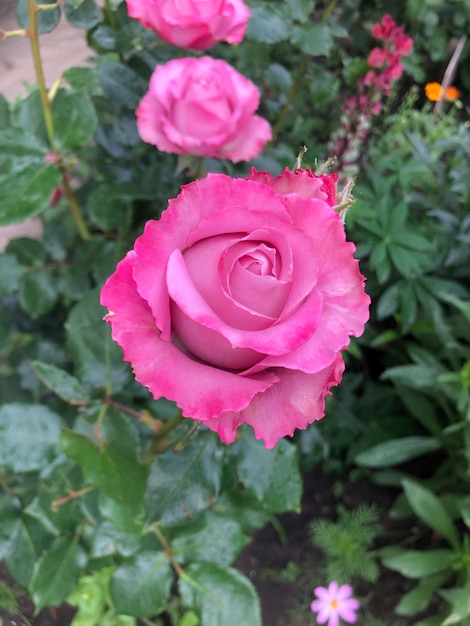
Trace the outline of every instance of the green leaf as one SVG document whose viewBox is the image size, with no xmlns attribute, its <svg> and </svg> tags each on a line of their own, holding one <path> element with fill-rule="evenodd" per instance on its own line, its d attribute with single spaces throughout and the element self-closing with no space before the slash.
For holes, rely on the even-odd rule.
<svg viewBox="0 0 470 626">
<path fill-rule="evenodd" d="M 60 9 L 56 7 L 52 9 L 38 10 L 36 13 L 38 25 L 38 30 L 39 34 L 45 34 L 54 30 L 59 23 L 60 19 Z M 25 29 L 30 29 L 28 10 L 28 0 L 17 0 L 16 7 L 16 13 L 18 21 L 21 27 Z M 35 0 L 34 4 L 57 4 L 55 0 Z"/>
<path fill-rule="evenodd" d="M 209 511 L 199 516 L 183 526 L 178 526 L 165 534 L 176 557 L 183 562 L 188 563 L 196 561 L 208 561 L 223 566 L 228 566 L 235 561 L 240 552 L 250 540 L 243 532 L 238 521 Z"/>
<path fill-rule="evenodd" d="M 441 372 L 436 368 L 423 365 L 402 365 L 389 368 L 381 375 L 381 380 L 392 380 L 393 382 L 400 383 L 408 387 L 415 389 L 419 389 L 434 388 L 438 376 Z"/>
<path fill-rule="evenodd" d="M 78 544 L 76 539 L 61 539 L 54 546 L 44 553 L 34 567 L 32 579 L 29 588 L 32 597 L 38 611 L 45 607 L 60 604 L 74 589 L 78 581 L 79 576 L 86 565 L 87 560 L 86 551 Z"/>
<path fill-rule="evenodd" d="M 459 509 L 462 516 L 462 518 L 466 526 L 470 529 L 470 496 L 466 496 L 459 501 L 458 506 Z"/>
<path fill-rule="evenodd" d="M 108 63 L 98 66 L 98 72 L 105 95 L 113 104 L 134 110 L 137 106 L 142 96 L 145 92 L 147 86 L 144 80 L 128 66 L 117 63 Z"/>
<path fill-rule="evenodd" d="M 21 530 L 21 502 L 15 498 L 12 497 L 0 496 L 0 560 L 4 560 L 10 553 L 14 539 Z"/>
<path fill-rule="evenodd" d="M 287 39 L 289 35 L 289 30 L 284 18 L 280 11 L 275 7 L 266 3 L 264 5 L 255 7 L 251 9 L 251 14 L 246 35 L 248 39 L 252 39 L 259 42 L 271 44 Z"/>
<path fill-rule="evenodd" d="M 136 534 L 123 532 L 117 528 L 109 521 L 103 521 L 96 529 L 92 542 L 90 556 L 94 558 L 109 556 L 120 555 L 124 557 L 129 557 L 139 549 L 141 541 L 141 537 Z"/>
<path fill-rule="evenodd" d="M 66 402 L 72 405 L 82 405 L 88 403 L 87 393 L 79 381 L 74 377 L 65 371 L 53 365 L 39 361 L 32 361 L 31 365 L 43 383 Z"/>
<path fill-rule="evenodd" d="M 397 311 L 399 304 L 399 299 L 401 290 L 404 284 L 404 281 L 400 281 L 393 284 L 383 291 L 377 304 L 377 316 L 380 321 L 392 315 Z"/>
<path fill-rule="evenodd" d="M 99 488 L 109 497 L 134 509 L 136 516 L 142 505 L 147 475 L 147 467 L 141 464 L 138 459 L 138 439 L 137 434 L 132 424 L 118 412 L 109 407 L 101 423 L 99 447 L 94 444 L 88 437 L 68 429 L 63 429 L 61 437 L 61 443 L 65 454 L 80 464 L 87 482 Z"/>
<path fill-rule="evenodd" d="M 92 67 L 72 67 L 64 72 L 63 77 L 75 92 L 80 91 L 85 91 L 92 96 L 98 96 L 103 95 L 103 92 L 100 80 L 96 71 L 96 68 Z"/>
<path fill-rule="evenodd" d="M 302 491 L 302 480 L 299 471 L 297 449 L 294 445 L 284 439 L 280 440 L 277 446 L 271 450 L 267 450 L 261 442 L 257 440 L 250 434 L 245 433 L 243 437 L 231 447 L 230 452 L 235 458 L 238 473 L 242 482 L 255 493 L 259 500 L 269 513 L 279 513 L 291 510 L 300 512 L 300 502 Z"/>
<path fill-rule="evenodd" d="M 286 8 L 288 13 L 292 19 L 303 23 L 307 21 L 311 18 L 314 9 L 315 1 L 313 0 L 285 0 Z"/>
<path fill-rule="evenodd" d="M 409 479 L 402 479 L 402 485 L 411 508 L 414 512 L 422 521 L 441 535 L 458 551 L 460 547 L 458 533 L 445 509 L 435 494 L 418 483 Z"/>
<path fill-rule="evenodd" d="M 10 106 L 8 102 L 4 96 L 0 93 L 0 128 L 8 128 L 10 125 Z"/>
<path fill-rule="evenodd" d="M 0 257 L 0 297 L 3 297 L 18 290 L 19 286 L 19 281 L 24 271 L 24 269 L 14 255 L 2 254 Z"/>
<path fill-rule="evenodd" d="M 13 403 L 0 406 L 0 467 L 3 471 L 22 472 L 27 472 L 39 470 L 57 456 L 61 422 L 60 417 L 42 405 Z"/>
<path fill-rule="evenodd" d="M 130 380 L 130 368 L 123 362 L 121 349 L 111 340 L 109 327 L 103 320 L 105 311 L 99 304 L 99 291 L 91 291 L 72 309 L 65 325 L 68 345 L 77 365 L 77 372 L 80 379 L 94 387 L 109 388 L 109 392 L 120 391 Z"/>
<path fill-rule="evenodd" d="M 440 593 L 451 605 L 451 610 L 450 614 L 443 623 L 443 626 L 450 626 L 454 624 L 464 624 L 466 619 L 470 616 L 470 582 L 468 579 L 463 587 L 441 590 Z"/>
<path fill-rule="evenodd" d="M 291 31 L 291 40 L 294 45 L 298 47 L 304 52 L 312 56 L 328 56 L 333 46 L 333 39 L 331 35 L 331 31 L 328 23 L 319 23 L 310 22 L 294 27 Z"/>
<path fill-rule="evenodd" d="M 261 626 L 261 614 L 258 596 L 250 581 L 238 571 L 230 568 L 224 568 L 210 563 L 201 562 L 192 564 L 185 569 L 186 577 L 179 579 L 179 587 L 183 605 L 196 610 L 201 613 L 201 622 L 206 626 Z"/>
<path fill-rule="evenodd" d="M 45 531 L 42 525 L 35 519 L 27 518 L 22 520 L 20 526 L 10 539 L 10 544 L 8 554 L 5 560 L 8 569 L 17 582 L 24 587 L 28 587 L 32 574 L 32 569 L 39 555 L 44 549 L 50 545 L 51 535 Z"/>
<path fill-rule="evenodd" d="M 100 11 L 94 0 L 82 0 L 77 3 L 77 0 L 66 0 L 64 6 L 65 15 L 69 23 L 76 28 L 86 29 L 90 29 L 100 23 L 101 17 Z"/>
<path fill-rule="evenodd" d="M 126 561 L 116 569 L 111 578 L 110 585 L 111 598 L 116 612 L 136 617 L 149 617 L 157 614 L 164 609 L 168 601 L 173 580 L 172 570 L 165 553 L 145 551 Z"/>
<path fill-rule="evenodd" d="M 80 468 L 74 463 L 61 456 L 61 462 L 48 466 L 41 472 L 40 481 L 34 498 L 25 509 L 25 513 L 39 521 L 47 531 L 54 535 L 64 534 L 74 531 L 84 520 L 84 516 L 79 499 L 73 498 L 67 501 L 66 497 L 71 492 L 76 491 L 82 487 L 82 478 Z M 60 500 L 60 504 L 55 503 Z"/>
<path fill-rule="evenodd" d="M 408 279 L 413 273 L 420 273 L 420 267 L 416 256 L 414 255 L 406 248 L 394 243 L 390 243 L 387 247 L 387 249 L 393 264 L 399 273 Z"/>
<path fill-rule="evenodd" d="M 0 186 L 2 190 L 2 196 L 0 206 L 0 225 L 6 225 L 19 222 L 40 213 L 49 206 L 51 197 L 56 187 L 60 184 L 61 178 L 60 172 L 56 166 L 45 161 L 45 157 L 48 152 L 47 147 L 35 137 L 18 128 L 11 128 L 0 131 Z"/>
<path fill-rule="evenodd" d="M 51 311 L 57 300 L 58 296 L 55 279 L 50 271 L 40 271 L 32 273 L 27 273 L 22 276 L 20 280 L 19 301 L 21 306 L 33 319 L 37 319 L 43 315 Z"/>
<path fill-rule="evenodd" d="M 56 95 L 52 104 L 52 110 L 54 123 L 55 139 L 57 145 L 64 153 L 73 152 L 82 147 L 92 139 L 96 130 L 98 122 L 96 112 L 89 95 L 85 92 L 77 92 L 60 90 Z"/>
<path fill-rule="evenodd" d="M 146 509 L 148 519 L 168 524 L 178 523 L 187 519 L 208 508 L 210 500 L 216 498 L 220 488 L 221 470 L 221 449 L 217 446 L 215 437 L 211 434 L 201 433 L 191 444 L 176 454 L 171 448 L 157 456 L 151 465 L 146 495 Z"/>
<path fill-rule="evenodd" d="M 395 612 L 400 615 L 408 616 L 415 615 L 420 612 L 425 610 L 428 606 L 435 591 L 441 584 L 443 584 L 448 576 L 448 574 L 438 574 L 424 579 L 415 587 L 401 598 L 400 602 L 395 608 Z"/>
<path fill-rule="evenodd" d="M 437 438 L 424 436 L 410 436 L 386 441 L 358 454 L 355 458 L 355 462 L 359 465 L 374 468 L 378 468 L 392 466 L 400 464 L 412 459 L 439 449 L 443 446 Z"/>
<path fill-rule="evenodd" d="M 434 550 L 425 552 L 416 550 L 404 550 L 397 554 L 383 557 L 382 561 L 385 566 L 401 573 L 401 574 L 410 578 L 420 578 L 446 570 L 452 567 L 456 559 L 455 553 L 450 550 L 440 549 L 442 550 Z"/>
</svg>

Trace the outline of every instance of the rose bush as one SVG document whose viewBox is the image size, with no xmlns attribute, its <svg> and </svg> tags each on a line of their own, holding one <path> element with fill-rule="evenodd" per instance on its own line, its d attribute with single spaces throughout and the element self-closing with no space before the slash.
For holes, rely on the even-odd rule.
<svg viewBox="0 0 470 626">
<path fill-rule="evenodd" d="M 239 44 L 244 37 L 250 13 L 243 0 L 127 0 L 129 16 L 139 20 L 145 27 L 153 29 L 160 37 L 169 43 L 179 47 L 197 50 L 206 50 L 221 41 L 233 44 Z"/>
<path fill-rule="evenodd" d="M 329 176 L 317 177 L 301 170 L 296 176 L 287 170 L 275 179 L 265 172 L 253 172 L 248 180 L 213 174 L 183 187 L 179 197 L 171 200 L 160 221 L 148 221 L 143 234 L 104 285 L 100 301 L 109 311 L 106 319 L 112 326 L 112 338 L 122 347 L 125 360 L 131 363 L 137 380 L 157 398 L 164 396 L 178 403 L 183 415 L 201 421 L 227 442 L 233 442 L 238 425 L 247 422 L 269 449 L 281 438 L 324 416 L 324 396 L 340 381 L 344 367 L 341 351 L 347 347 L 350 335 L 359 336 L 368 317 L 369 302 L 357 261 L 353 259 L 354 245 L 346 241 L 343 225 L 332 207 L 331 187 L 334 182 Z"/>
<path fill-rule="evenodd" d="M 254 114 L 259 105 L 260 95 L 258 88 L 249 80 L 240 74 L 226 62 L 208 57 L 177 59 L 156 67 L 150 81 L 149 90 L 141 100 L 136 112 L 138 132 L 144 141 L 156 145 L 159 150 L 172 153 L 231 159 L 235 162 L 252 159 L 259 154 L 267 141 L 271 140 L 271 128 L 267 121 Z"/>
</svg>

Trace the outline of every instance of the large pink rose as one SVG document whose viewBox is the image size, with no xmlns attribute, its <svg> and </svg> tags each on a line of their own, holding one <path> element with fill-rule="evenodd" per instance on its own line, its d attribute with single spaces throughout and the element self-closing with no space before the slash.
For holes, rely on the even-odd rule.
<svg viewBox="0 0 470 626">
<path fill-rule="evenodd" d="M 354 253 L 355 245 L 346 241 L 343 226 L 328 194 L 335 179 L 311 176 L 301 169 L 296 176 L 287 171 L 273 180 L 267 173 L 252 172 L 250 181 L 215 173 L 183 187 L 179 196 L 171 201 L 159 221 L 148 221 L 143 234 L 104 285 L 100 301 L 110 311 L 106 319 L 112 326 L 112 337 L 123 349 L 124 359 L 132 364 L 136 379 L 150 390 L 156 399 L 163 396 L 176 402 L 186 417 L 201 421 L 228 443 L 234 440 L 238 426 L 247 422 L 269 449 L 280 439 L 324 416 L 324 399 L 330 388 L 340 382 L 344 366 L 341 351 L 348 346 L 350 335 L 359 336 L 368 318 L 369 301 Z M 303 195 L 293 191 L 297 179 Z"/>
<path fill-rule="evenodd" d="M 254 114 L 259 105 L 260 93 L 256 86 L 224 61 L 207 57 L 177 59 L 156 67 L 150 81 L 149 90 L 141 101 L 136 112 L 138 132 L 144 141 L 156 145 L 159 150 L 166 152 L 230 159 L 235 162 L 255 158 L 271 138 L 271 128 L 267 121 Z"/>
<path fill-rule="evenodd" d="M 238 44 L 244 37 L 250 13 L 243 0 L 127 0 L 129 16 L 138 20 L 146 27 L 153 29 L 162 38 L 171 44 L 184 48 L 189 48 L 200 51 L 210 48 L 222 40 L 231 44 Z"/>
</svg>

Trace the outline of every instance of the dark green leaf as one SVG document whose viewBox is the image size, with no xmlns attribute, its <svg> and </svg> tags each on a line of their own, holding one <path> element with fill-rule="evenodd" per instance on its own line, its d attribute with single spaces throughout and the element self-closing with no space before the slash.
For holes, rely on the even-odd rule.
<svg viewBox="0 0 470 626">
<path fill-rule="evenodd" d="M 386 556 L 382 560 L 383 564 L 388 567 L 401 573 L 401 574 L 410 578 L 420 578 L 443 571 L 449 568 L 454 564 L 456 557 L 455 553 L 450 550 L 440 549 L 442 550 L 434 550 L 425 552 L 416 550 L 404 550 L 395 555 Z"/>
<path fill-rule="evenodd" d="M 10 111 L 9 104 L 5 97 L 0 93 L 0 128 L 8 128 L 10 125 Z"/>
<path fill-rule="evenodd" d="M 57 6 L 54 9 L 40 10 L 36 12 L 39 34 L 45 34 L 51 32 L 58 24 L 60 20 L 60 10 Z M 22 28 L 28 29 L 30 28 L 28 11 L 28 0 L 17 0 L 16 9 L 16 13 L 18 21 Z M 35 0 L 34 4 L 38 5 L 41 4 L 57 4 L 55 0 Z"/>
<path fill-rule="evenodd" d="M 75 530 L 84 520 L 84 515 L 81 509 L 80 500 L 75 497 L 67 501 L 67 496 L 72 492 L 76 491 L 82 487 L 82 478 L 80 469 L 76 464 L 62 457 L 61 462 L 45 468 L 41 475 L 35 498 L 25 509 L 26 513 L 40 522 L 48 532 L 55 535 L 64 534 Z"/>
<path fill-rule="evenodd" d="M 171 545 L 175 555 L 178 559 L 186 563 L 197 561 L 209 561 L 218 565 L 227 566 L 234 562 L 242 549 L 250 540 L 243 532 L 237 520 L 208 511 L 204 513 L 184 526 L 178 526 L 165 535 Z"/>
<path fill-rule="evenodd" d="M 66 455 L 80 464 L 87 482 L 99 488 L 108 496 L 134 509 L 136 514 L 140 511 L 147 478 L 147 467 L 141 464 L 138 459 L 138 441 L 136 432 L 133 426 L 118 412 L 109 408 L 101 423 L 99 447 L 94 444 L 88 437 L 71 430 L 63 429 L 61 439 L 62 447 Z"/>
<path fill-rule="evenodd" d="M 65 371 L 53 365 L 37 361 L 32 361 L 31 364 L 38 376 L 45 385 L 65 401 L 73 405 L 87 404 L 87 395 L 85 390 L 79 381 Z"/>
<path fill-rule="evenodd" d="M 79 577 L 87 562 L 86 551 L 78 544 L 76 539 L 61 539 L 54 546 L 44 553 L 34 567 L 33 574 L 29 589 L 37 609 L 40 610 L 46 606 L 51 606 L 59 604 L 72 592 L 76 585 Z"/>
<path fill-rule="evenodd" d="M 399 304 L 399 299 L 401 290 L 404 284 L 404 281 L 400 281 L 391 285 L 391 286 L 384 290 L 377 304 L 377 316 L 380 321 L 392 315 L 397 311 Z"/>
<path fill-rule="evenodd" d="M 47 533 L 37 520 L 29 518 L 21 521 L 20 526 L 10 538 L 9 550 L 5 560 L 9 571 L 18 583 L 25 587 L 28 587 L 32 574 L 32 569 L 41 551 L 49 545 L 51 540 L 51 535 Z M 42 541 L 38 541 L 38 535 Z M 43 540 L 47 537 L 47 541 Z"/>
<path fill-rule="evenodd" d="M 39 470 L 48 463 L 57 455 L 61 423 L 60 417 L 42 405 L 13 403 L 3 405 L 0 409 L 0 467 L 3 471 L 26 472 Z"/>
<path fill-rule="evenodd" d="M 99 295 L 97 291 L 91 291 L 72 310 L 65 325 L 69 348 L 76 361 L 78 376 L 84 381 L 95 387 L 109 388 L 109 391 L 120 391 L 130 381 L 130 368 L 123 362 L 121 349 L 111 340 L 109 326 L 102 320 L 106 312 L 99 304 Z"/>
<path fill-rule="evenodd" d="M 307 21 L 311 18 L 315 3 L 315 0 L 285 0 L 286 8 L 288 13 L 292 19 L 303 23 Z"/>
<path fill-rule="evenodd" d="M 202 624 L 207 626 L 261 626 L 261 617 L 259 600 L 255 590 L 249 580 L 238 571 L 230 568 L 223 568 L 210 563 L 200 562 L 189 565 L 185 571 L 187 577 L 179 579 L 179 587 L 183 605 L 196 610 L 200 612 Z M 192 581 L 187 580 L 188 576 Z"/>
<path fill-rule="evenodd" d="M 60 184 L 61 176 L 56 166 L 45 161 L 45 157 L 48 152 L 47 146 L 43 144 L 35 137 L 16 127 L 0 131 L 0 186 L 2 190 L 2 201 L 0 205 L 0 225 L 16 223 L 41 212 L 49 206 L 51 197 L 55 188 Z"/>
<path fill-rule="evenodd" d="M 267 511 L 271 513 L 279 513 L 291 510 L 300 511 L 300 500 L 302 492 L 302 480 L 299 472 L 297 451 L 296 446 L 282 438 L 273 450 L 267 450 L 261 441 L 255 440 L 252 435 L 244 434 L 244 436 L 232 446 L 230 451 L 235 457 L 239 476 L 243 483 L 254 492 Z"/>
<path fill-rule="evenodd" d="M 419 389 L 434 388 L 438 376 L 441 372 L 432 367 L 430 367 L 423 365 L 404 365 L 389 368 L 382 374 L 381 379 L 384 380 L 391 380 L 394 382 L 399 383 L 414 389 Z"/>
<path fill-rule="evenodd" d="M 141 540 L 140 535 L 124 532 L 116 528 L 112 523 L 105 521 L 98 526 L 94 535 L 91 551 L 91 556 L 95 558 L 99 557 L 112 556 L 118 554 L 124 557 L 128 557 L 135 553 L 140 547 Z"/>
<path fill-rule="evenodd" d="M 20 265 L 15 256 L 6 254 L 2 254 L 0 257 L 0 298 L 10 293 L 17 291 L 19 286 L 19 280 L 24 271 L 23 267 Z"/>
<path fill-rule="evenodd" d="M 101 83 L 95 68 L 93 67 L 72 67 L 64 72 L 63 77 L 75 92 L 80 91 L 85 91 L 92 96 L 98 96 L 103 94 Z"/>
<path fill-rule="evenodd" d="M 272 44 L 286 39 L 289 35 L 289 30 L 284 18 L 278 10 L 270 4 L 265 3 L 263 6 L 257 6 L 252 9 L 247 31 L 247 38 L 264 43 Z"/>
<path fill-rule="evenodd" d="M 439 449 L 443 446 L 437 438 L 424 436 L 411 436 L 390 440 L 379 444 L 357 455 L 354 461 L 359 465 L 367 467 L 379 468 L 397 465 L 412 459 Z"/>
<path fill-rule="evenodd" d="M 76 0 L 66 0 L 64 7 L 65 16 L 71 25 L 77 28 L 86 29 L 90 29 L 99 23 L 101 18 L 100 11 L 94 0 L 81 0 L 78 4 Z"/>
<path fill-rule="evenodd" d="M 155 552 L 145 551 L 126 561 L 116 569 L 111 578 L 110 587 L 111 598 L 116 612 L 137 617 L 149 617 L 157 614 L 164 609 L 168 601 L 173 580 L 172 569 L 165 554 L 161 552 Z"/>
<path fill-rule="evenodd" d="M 328 23 L 320 23 L 308 22 L 299 26 L 295 26 L 291 31 L 291 42 L 298 47 L 304 52 L 312 56 L 327 56 L 331 51 L 333 44 L 333 39 L 331 35 L 331 31 Z"/>
<path fill-rule="evenodd" d="M 21 531 L 21 502 L 14 497 L 0 496 L 0 560 L 4 560 L 10 553 L 15 538 Z"/>
<path fill-rule="evenodd" d="M 58 146 L 64 153 L 73 152 L 82 147 L 93 138 L 97 125 L 97 118 L 95 109 L 87 92 L 76 92 L 60 90 L 54 99 L 52 106 L 53 117 L 54 121 L 55 139 Z"/>
<path fill-rule="evenodd" d="M 49 271 L 40 271 L 32 273 L 32 272 L 24 274 L 20 280 L 19 300 L 22 307 L 34 320 L 49 312 L 54 306 L 58 297 L 54 275 Z"/>
<path fill-rule="evenodd" d="M 151 465 L 146 496 L 146 507 L 148 519 L 170 524 L 183 521 L 208 508 L 210 500 L 217 496 L 220 486 L 221 465 L 220 460 L 222 452 L 216 443 L 214 435 L 202 433 L 178 454 L 171 449 L 157 456 Z"/>
<path fill-rule="evenodd" d="M 458 550 L 460 546 L 457 531 L 442 504 L 436 496 L 430 491 L 418 483 L 408 479 L 403 479 L 402 485 L 411 508 L 418 517 L 425 523 L 445 538 L 451 544 L 454 549 Z"/>
<path fill-rule="evenodd" d="M 147 85 L 140 76 L 127 66 L 119 63 L 107 63 L 99 66 L 98 73 L 102 83 L 105 96 L 117 105 L 134 110 L 137 106 L 146 89 Z"/>
</svg>

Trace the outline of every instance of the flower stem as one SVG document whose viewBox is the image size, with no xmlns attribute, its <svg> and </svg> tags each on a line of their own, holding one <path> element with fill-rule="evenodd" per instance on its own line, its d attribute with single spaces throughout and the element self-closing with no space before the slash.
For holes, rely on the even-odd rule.
<svg viewBox="0 0 470 626">
<path fill-rule="evenodd" d="M 62 175 L 62 184 L 64 195 L 67 199 L 74 219 L 81 238 L 85 241 L 90 240 L 90 234 L 82 215 L 77 201 L 67 177 L 67 172 L 64 166 L 62 164 L 59 168 Z"/>
<path fill-rule="evenodd" d="M 51 103 L 47 90 L 41 57 L 40 53 L 37 15 L 37 11 L 41 7 L 35 4 L 35 0 L 28 0 L 29 34 L 32 55 L 36 78 L 49 145 L 52 151 L 58 152 L 55 149 L 55 137 Z M 83 240 L 88 240 L 90 236 L 88 229 L 85 223 L 73 191 L 69 183 L 65 166 L 63 165 L 60 155 L 58 159 L 58 164 L 62 177 L 62 185 L 64 194 L 67 199 L 79 233 Z"/>
<path fill-rule="evenodd" d="M 38 86 L 43 113 L 48 140 L 52 150 L 54 147 L 54 131 L 51 106 L 48 97 L 39 47 L 38 24 L 36 12 L 37 9 L 34 0 L 28 0 L 29 32 L 31 49 L 36 78 Z"/>
<path fill-rule="evenodd" d="M 114 12 L 111 4 L 111 0 L 104 0 L 104 7 L 103 11 L 106 17 L 106 20 L 108 24 L 111 28 L 116 29 L 118 25 L 117 22 L 115 12 Z"/>
<path fill-rule="evenodd" d="M 165 437 L 181 423 L 183 418 L 181 410 L 169 420 L 162 425 L 158 433 L 155 437 L 148 451 L 147 452 L 143 461 L 144 464 L 150 464 L 156 455 L 163 451 L 167 446 L 165 441 Z"/>
</svg>

